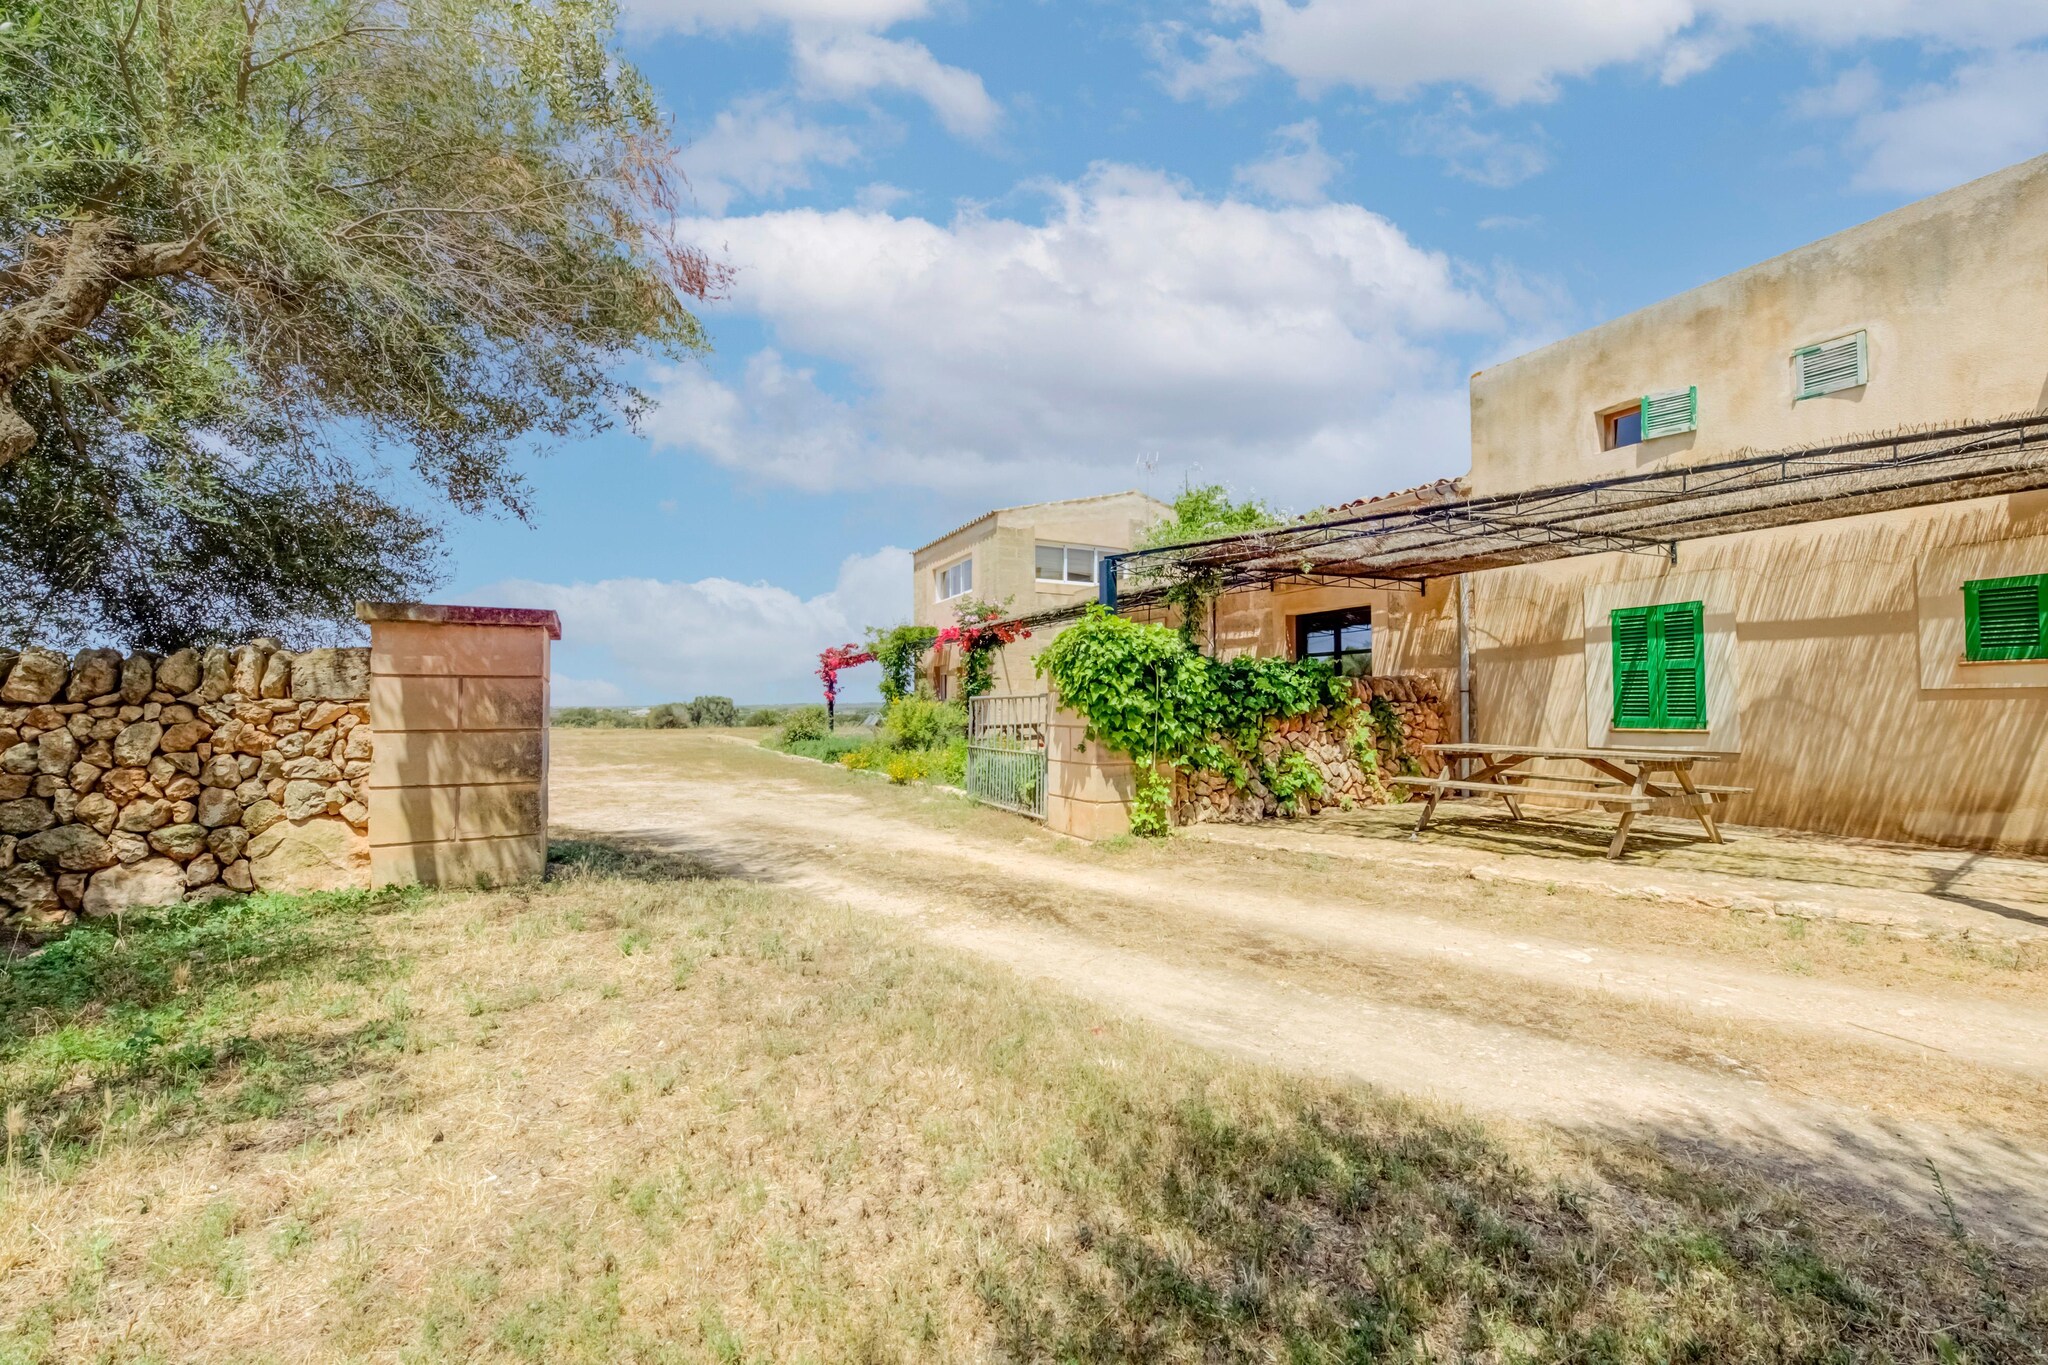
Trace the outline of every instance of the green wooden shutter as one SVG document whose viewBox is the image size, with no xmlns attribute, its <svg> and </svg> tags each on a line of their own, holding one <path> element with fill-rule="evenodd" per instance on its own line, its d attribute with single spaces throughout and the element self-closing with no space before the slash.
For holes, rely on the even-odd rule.
<svg viewBox="0 0 2048 1365">
<path fill-rule="evenodd" d="M 2048 658 L 2048 575 L 2027 575 L 2006 578 L 1969 581 L 1964 584 L 1966 615 L 1966 658 L 1975 662 Z"/>
<path fill-rule="evenodd" d="M 1661 729 L 1705 728 L 1707 723 L 1704 675 L 1703 603 L 1693 602 L 1664 605 L 1652 611 L 1652 656 L 1661 653 L 1658 724 Z"/>
<path fill-rule="evenodd" d="M 1613 646 L 1613 725 L 1617 728 L 1647 728 L 1654 725 L 1653 680 L 1650 659 L 1650 607 L 1612 610 L 1610 617 Z"/>
<path fill-rule="evenodd" d="M 1697 386 L 1688 388 L 1648 394 L 1642 399 L 1642 435 L 1645 440 L 1697 430 Z"/>
<path fill-rule="evenodd" d="M 1703 604 L 1698 601 L 1614 610 L 1610 614 L 1613 649 L 1613 726 L 1622 729 L 1705 729 L 1707 724 L 1704 666 Z"/>
</svg>

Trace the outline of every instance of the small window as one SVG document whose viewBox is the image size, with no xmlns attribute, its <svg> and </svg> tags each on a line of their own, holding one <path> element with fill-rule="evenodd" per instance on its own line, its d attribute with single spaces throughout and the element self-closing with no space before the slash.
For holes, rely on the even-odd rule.
<svg viewBox="0 0 2048 1365">
<path fill-rule="evenodd" d="M 1641 439 L 1646 440 L 1697 430 L 1697 386 L 1691 388 L 1664 391 L 1644 395 L 1641 406 Z"/>
<path fill-rule="evenodd" d="M 1091 584 L 1096 581 L 1098 560 L 1104 552 L 1092 547 L 1074 546 L 1041 543 L 1036 546 L 1036 578 L 1042 582 L 1058 582 L 1072 584 Z"/>
<path fill-rule="evenodd" d="M 1295 618 L 1296 659 L 1322 658 L 1331 661 L 1345 677 L 1371 676 L 1372 630 L 1370 607 L 1303 615 Z"/>
<path fill-rule="evenodd" d="M 1618 729 L 1706 729 L 1707 725 L 1704 662 L 1703 603 L 1696 601 L 1616 610 L 1610 613 L 1613 659 L 1613 726 Z"/>
<path fill-rule="evenodd" d="M 1793 355 L 1794 378 L 1796 399 L 1801 400 L 1861 386 L 1868 382 L 1867 333 L 1859 332 L 1852 335 L 1796 350 Z"/>
<path fill-rule="evenodd" d="M 1602 419 L 1604 445 L 1606 449 L 1615 449 L 1640 444 L 1642 440 L 1642 408 L 1639 402 L 1626 408 L 1605 414 Z"/>
<path fill-rule="evenodd" d="M 1965 582 L 1964 587 L 1966 619 L 1966 659 L 1973 661 L 2040 660 L 2048 657 L 2048 573 Z"/>
<path fill-rule="evenodd" d="M 972 589 L 973 583 L 971 558 L 966 558 L 938 571 L 936 575 L 939 599 L 944 600 L 964 594 Z"/>
</svg>

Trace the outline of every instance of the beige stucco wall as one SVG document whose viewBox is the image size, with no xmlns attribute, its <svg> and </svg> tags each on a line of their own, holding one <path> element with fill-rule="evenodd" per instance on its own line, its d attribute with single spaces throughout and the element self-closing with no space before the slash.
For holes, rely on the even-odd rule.
<svg viewBox="0 0 2048 1365">
<path fill-rule="evenodd" d="M 2048 496 L 2027 494 L 1682 543 L 1674 565 L 1656 556 L 1610 555 L 1472 575 L 1474 724 L 1480 739 L 1554 745 L 1619 744 L 1642 732 L 1612 732 L 1608 612 L 1617 607 L 1696 599 L 1705 603 L 1710 731 L 1657 733 L 1657 745 L 1740 751 L 1706 779 L 1756 787 L 1730 813 L 1738 821 L 1949 844 L 2048 851 L 2048 665 L 1962 663 L 1962 581 L 2048 569 Z M 1473 494 L 1481 496 L 1736 455 L 2031 411 L 2048 400 L 2048 167 L 2044 157 L 1920 203 L 1480 373 L 1472 379 Z M 1597 415 L 1649 390 L 1699 386 L 1699 431 L 1604 452 Z M 1796 402 L 1791 352 L 1859 329 L 1869 336 L 1869 383 L 1859 388 Z M 1411 613 L 1389 653 L 1403 667 L 1455 665 L 1454 595 L 1447 590 Z"/>
<path fill-rule="evenodd" d="M 377 884 L 492 885 L 539 878 L 546 859 L 548 663 L 551 625 L 371 619 L 371 714 L 380 732 L 370 776 L 370 837 L 373 879 Z"/>
<path fill-rule="evenodd" d="M 1701 770 L 1703 781 L 1755 787 L 1730 808 L 1733 821 L 1888 839 L 2041 852 L 2048 842 L 2048 665 L 1962 663 L 1960 603 L 1963 580 L 2048 570 L 2048 494 L 2031 494 L 1840 520 L 1683 544 L 1675 566 L 1653 556 L 1609 555 L 1472 575 L 1475 731 L 1481 740 L 1557 746 L 1624 744 L 1643 732 L 1609 730 L 1607 609 L 1689 599 L 1706 603 L 1709 732 L 1656 732 L 1656 745 L 1740 751 L 1738 760 Z M 1454 663 L 1455 599 L 1446 591 L 1408 618 L 1402 657 L 1447 667 Z"/>
<path fill-rule="evenodd" d="M 1918 203 L 1479 373 L 1472 378 L 1472 492 L 1479 496 L 1616 475 L 1667 464 L 1726 458 L 1742 450 L 1817 444 L 1903 427 L 1991 418 L 2048 407 L 2048 176 L 2046 156 Z M 1597 415 L 1650 392 L 1698 385 L 1698 431 L 1605 451 Z M 1862 387 L 1795 402 L 1793 350 L 1861 330 L 1869 335 L 1869 382 Z"/>
</svg>

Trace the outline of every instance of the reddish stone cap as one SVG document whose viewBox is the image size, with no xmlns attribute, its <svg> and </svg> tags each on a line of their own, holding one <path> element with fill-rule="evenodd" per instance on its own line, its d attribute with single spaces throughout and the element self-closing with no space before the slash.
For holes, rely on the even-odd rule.
<svg viewBox="0 0 2048 1365">
<path fill-rule="evenodd" d="M 398 621 L 434 623 L 440 624 L 539 627 L 546 630 L 551 640 L 561 640 L 561 629 L 558 615 L 554 610 L 541 609 L 404 602 L 358 602 L 355 607 L 355 615 L 363 622 Z"/>
</svg>

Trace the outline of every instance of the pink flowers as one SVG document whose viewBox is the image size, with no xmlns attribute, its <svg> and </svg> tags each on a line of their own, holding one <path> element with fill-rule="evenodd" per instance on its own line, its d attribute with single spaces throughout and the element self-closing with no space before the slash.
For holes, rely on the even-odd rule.
<svg viewBox="0 0 2048 1365">
<path fill-rule="evenodd" d="M 823 683 L 828 707 L 835 701 L 838 688 L 838 674 L 840 670 L 872 661 L 874 656 L 851 642 L 842 646 L 830 647 L 821 652 L 819 666 L 816 671 Z"/>
</svg>

